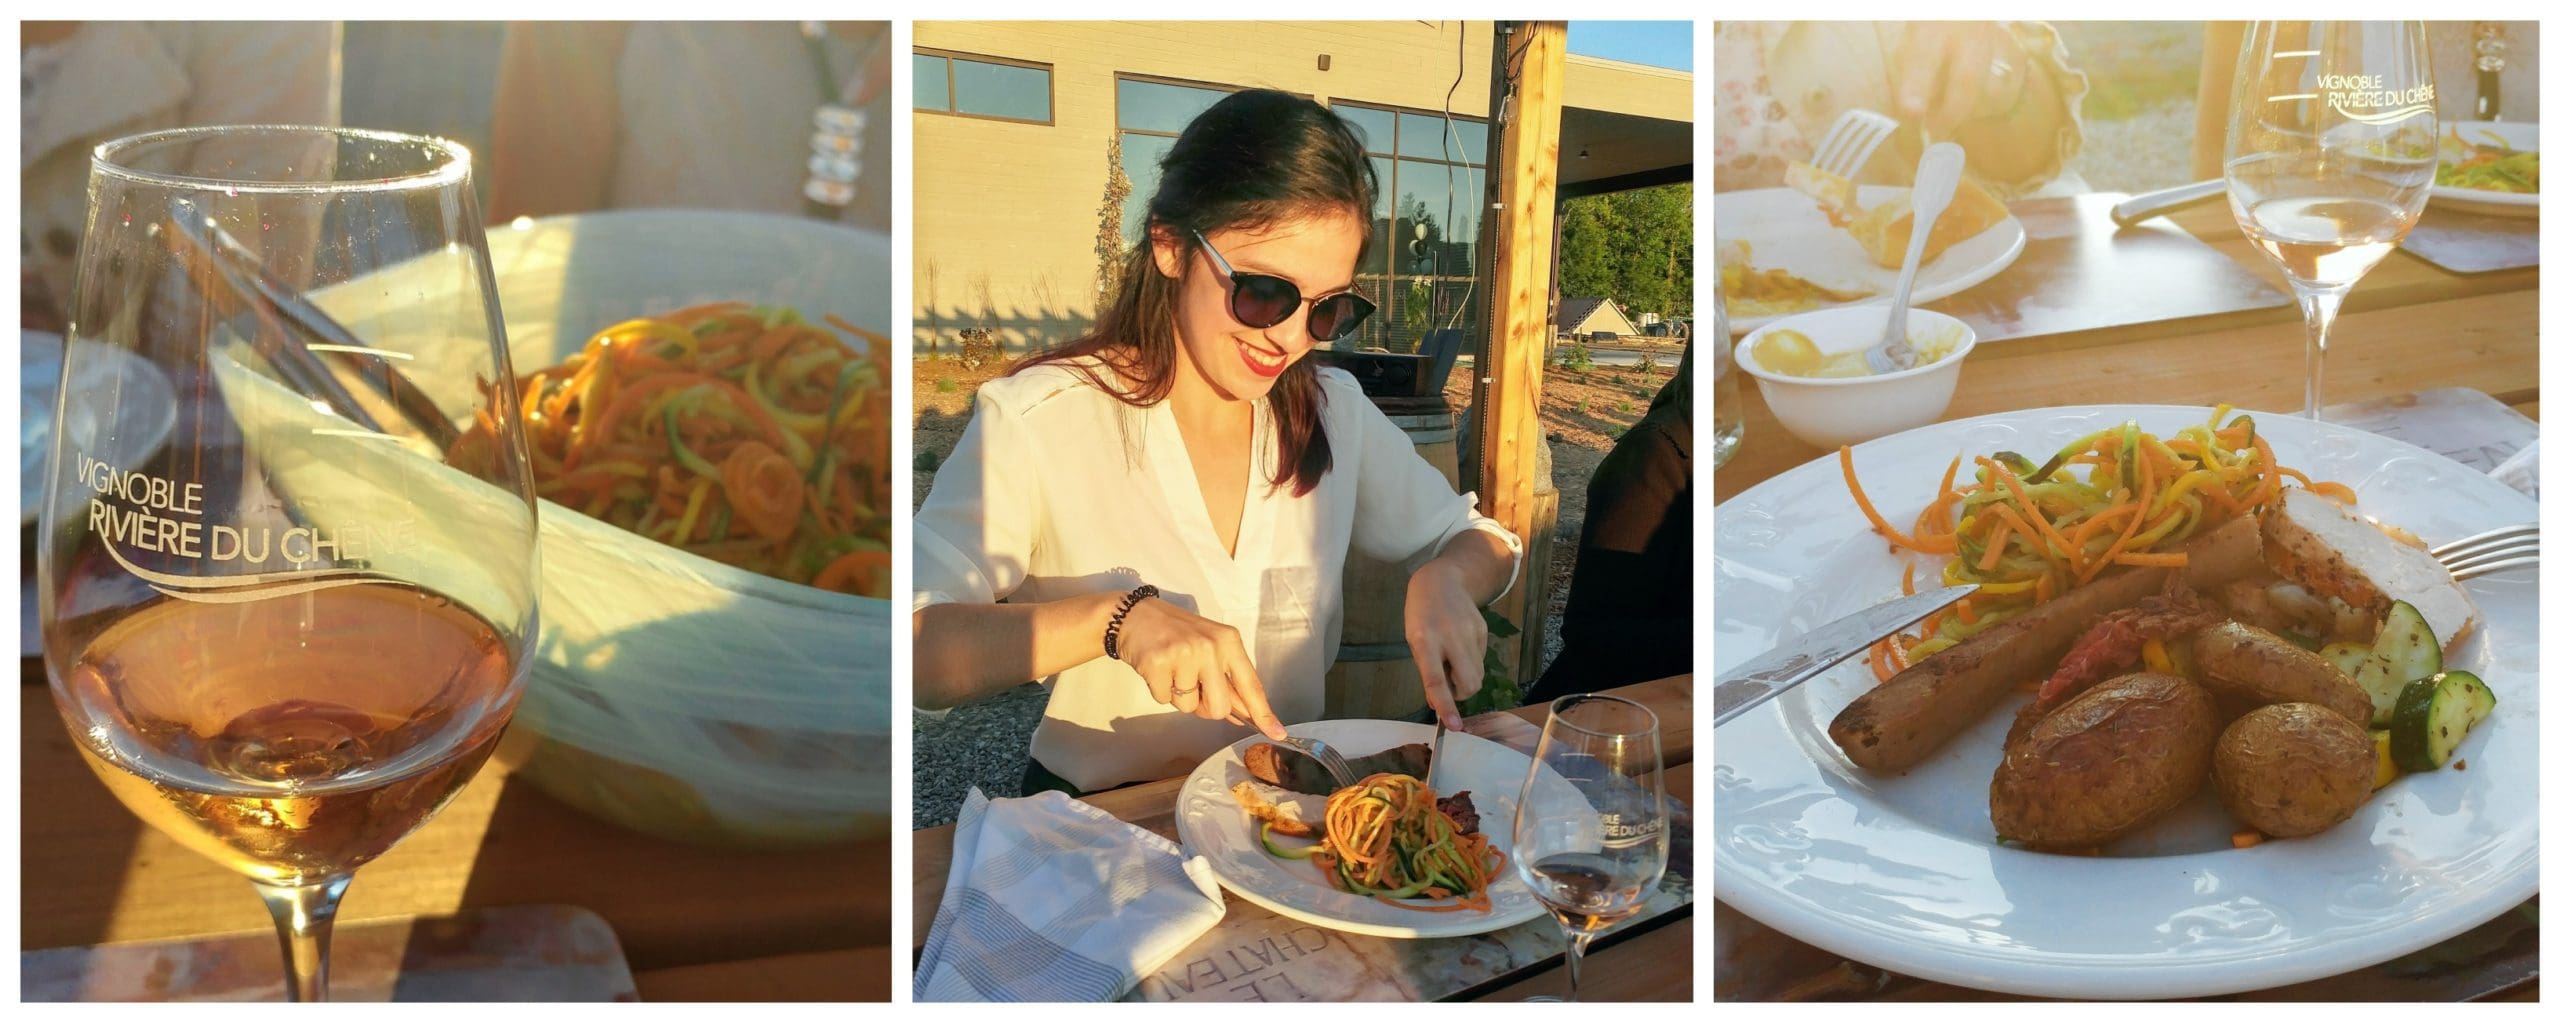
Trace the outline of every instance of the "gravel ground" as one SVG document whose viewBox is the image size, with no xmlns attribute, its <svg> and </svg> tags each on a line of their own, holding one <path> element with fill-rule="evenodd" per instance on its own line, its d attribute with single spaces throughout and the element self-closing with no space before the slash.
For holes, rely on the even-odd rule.
<svg viewBox="0 0 2560 1023">
<path fill-rule="evenodd" d="M 2163 103 L 2120 120 L 2090 120 L 2083 125 L 2084 147 L 2076 166 L 2093 191 L 2137 193 L 2191 182 L 2190 156 L 2195 134 L 2195 103 L 2190 99 Z"/>
<path fill-rule="evenodd" d="M 1047 702 L 1046 690 L 1028 684 L 972 705 L 940 713 L 914 711 L 914 821 L 918 829 L 950 824 L 973 784 L 990 797 L 1018 796 L 1030 738 Z M 1642 415 L 1677 353 L 1663 358 L 1664 369 L 1646 377 L 1631 369 L 1599 369 L 1582 376 L 1558 369 L 1549 373 L 1542 416 L 1549 431 L 1559 499 L 1557 538 L 1550 563 L 1552 585 L 1544 648 L 1549 659 L 1560 646 L 1561 617 L 1572 571 L 1588 479 L 1615 436 Z M 994 366 L 971 372 L 948 360 L 918 359 L 914 365 L 915 449 L 922 464 L 936 465 L 947 456 L 965 426 L 975 385 L 1001 371 Z M 919 467 L 914 473 L 916 502 L 920 505 L 931 484 L 932 470 Z M 1463 411 L 1467 397 L 1461 389 L 1452 391 L 1453 406 Z"/>
</svg>

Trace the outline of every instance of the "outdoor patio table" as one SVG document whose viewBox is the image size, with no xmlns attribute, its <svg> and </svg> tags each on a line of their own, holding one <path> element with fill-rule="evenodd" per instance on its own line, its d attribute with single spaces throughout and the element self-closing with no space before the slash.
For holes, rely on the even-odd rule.
<svg viewBox="0 0 2560 1023">
<path fill-rule="evenodd" d="M 1603 933 L 1583 965 L 1582 999 L 1594 1001 L 1687 1001 L 1693 999 L 1691 906 L 1684 905 Z M 1661 721 L 1666 792 L 1672 800 L 1691 806 L 1693 786 L 1692 679 L 1686 674 L 1607 691 L 1650 707 Z M 948 879 L 954 828 L 943 826 L 914 832 L 915 949 L 922 949 Z M 1084 800 L 1122 820 L 1170 838 L 1175 837 L 1174 802 L 1184 778 L 1176 777 L 1094 794 Z M 1567 984 L 1561 956 L 1509 972 L 1483 966 L 1454 997 L 1512 1002 L 1536 994 L 1562 995 Z M 1468 732 L 1526 753 L 1533 753 L 1547 709 L 1544 704 L 1469 717 Z M 1414 954 L 1365 964 L 1372 971 L 1395 974 L 1429 960 L 1430 938 L 1395 945 Z M 1302 996 L 1313 1001 L 1372 997 L 1399 978 L 1389 977 L 1389 984 L 1357 991 L 1305 989 Z M 1253 907 L 1229 894 L 1230 914 Z M 1468 967 L 1441 963 L 1437 979 Z M 1695 865 L 1675 861 L 1671 869 L 1694 876 Z"/>
<path fill-rule="evenodd" d="M 2296 410 L 2302 402 L 2305 332 L 2300 313 L 2289 305 L 2218 316 L 1986 342 L 1967 358 L 1946 420 L 2035 407 L 2133 402 Z M 2323 401 L 2330 406 L 2446 388 L 2474 389 L 2538 421 L 2538 266 L 2458 275 L 2396 250 L 2351 291 L 2331 339 Z M 1897 976 L 1798 943 L 1718 903 L 1718 927 L 1741 928 L 1742 940 L 1718 942 L 1735 953 L 1717 964 L 1718 998 L 1984 998 L 1984 993 Z M 2259 993 L 2269 997 L 2499 998 L 2532 1001 L 2538 997 L 2538 937 L 2530 927 L 2494 949 L 2472 950 L 2461 967 L 2385 980 L 2381 966 L 2312 985 Z M 1746 376 L 1739 398 L 1746 429 L 1739 452 L 1714 477 L 1718 502 L 1826 453 L 1791 436 L 1771 417 L 1754 384 Z M 2280 272 L 2242 237 L 2226 205 L 2214 204 L 2171 215 L 2180 226 L 2278 289 L 2286 288 Z M 2154 291 L 2179 287 L 2176 278 L 2125 283 Z M 1997 276 L 1981 288 L 2002 288 Z"/>
<path fill-rule="evenodd" d="M 880 1000 L 889 997 L 889 840 L 807 851 L 755 852 L 699 848 L 641 835 L 588 817 L 505 775 L 502 751 L 437 817 L 356 875 L 338 915 L 341 935 L 369 919 L 464 914 L 481 907 L 567 904 L 601 915 L 617 935 L 641 1000 Z M 145 825 L 106 791 L 83 764 L 53 705 L 39 658 L 22 658 L 22 773 L 21 946 L 27 950 L 256 931 L 272 946 L 272 922 L 246 880 Z"/>
</svg>

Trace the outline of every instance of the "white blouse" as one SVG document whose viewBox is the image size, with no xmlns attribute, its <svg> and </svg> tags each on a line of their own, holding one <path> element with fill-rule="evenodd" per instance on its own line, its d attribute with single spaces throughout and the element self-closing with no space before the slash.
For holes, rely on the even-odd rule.
<svg viewBox="0 0 2560 1023">
<path fill-rule="evenodd" d="M 1318 719 L 1341 628 L 1346 551 L 1416 567 L 1466 529 L 1484 529 L 1512 549 L 1516 579 L 1521 542 L 1454 489 L 1344 371 L 1320 369 L 1324 426 L 1335 464 L 1303 498 L 1268 483 L 1278 450 L 1266 401 L 1256 401 L 1253 434 L 1258 455 L 1232 559 L 1217 538 L 1168 402 L 1140 409 L 1123 403 L 1064 365 L 1048 364 L 981 385 L 974 415 L 914 520 L 914 609 L 950 602 L 1045 601 L 1153 584 L 1166 600 L 1238 630 L 1276 713 L 1285 724 Z M 1183 774 L 1251 729 L 1187 715 L 1154 700 L 1141 676 L 1121 661 L 1100 657 L 1056 674 L 1047 711 L 1032 741 L 1032 754 L 1048 769 L 1087 791 Z"/>
</svg>

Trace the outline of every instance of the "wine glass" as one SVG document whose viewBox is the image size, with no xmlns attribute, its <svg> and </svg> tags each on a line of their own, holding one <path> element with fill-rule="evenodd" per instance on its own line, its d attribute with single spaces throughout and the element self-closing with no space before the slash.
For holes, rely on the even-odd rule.
<svg viewBox="0 0 2560 1023">
<path fill-rule="evenodd" d="M 1530 890 L 1556 916 L 1568 936 L 1569 1000 L 1578 996 L 1581 959 L 1598 932 L 1635 914 L 1665 873 L 1669 847 L 1668 817 L 1663 787 L 1658 723 L 1652 712 L 1636 702 L 1604 695 L 1575 695 L 1557 700 L 1551 707 L 1519 800 L 1512 837 L 1511 862 Z"/>
<path fill-rule="evenodd" d="M 247 875 L 278 922 L 291 1000 L 324 1000 L 331 918 L 352 873 L 431 817 L 490 756 L 521 693 L 536 622 L 536 507 L 509 361 L 465 149 L 441 140 L 351 130 L 265 126 L 158 131 L 97 148 L 38 535 L 38 598 L 45 659 L 57 706 L 89 767 L 130 810 L 180 843 Z M 171 428 L 166 388 L 126 386 L 121 376 L 76 371 L 91 359 L 165 374 L 179 399 Z M 130 433 L 162 429 L 165 445 Z"/>
<path fill-rule="evenodd" d="M 2236 75 L 2224 154 L 2229 201 L 2242 232 L 2280 267 L 2292 285 L 2309 327 L 2305 416 L 2319 419 L 2324 362 L 2331 327 L 2347 291 L 2400 241 L 2423 210 L 2434 177 L 2437 143 L 2435 88 L 2421 22 L 2253 22 L 2246 31 Z"/>
</svg>

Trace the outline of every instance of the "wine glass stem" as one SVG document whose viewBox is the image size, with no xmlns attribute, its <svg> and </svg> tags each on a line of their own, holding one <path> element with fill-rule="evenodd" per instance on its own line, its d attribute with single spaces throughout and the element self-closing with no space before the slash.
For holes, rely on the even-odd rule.
<svg viewBox="0 0 2560 1023">
<path fill-rule="evenodd" d="M 2343 287 L 2322 287 L 2296 282 L 2295 290 L 2307 324 L 2307 359 L 2305 417 L 2318 422 L 2321 417 L 2321 402 L 2325 357 L 2330 331 L 2338 313 L 2347 289 Z"/>
<path fill-rule="evenodd" d="M 1572 938 L 1568 954 L 1568 989 L 1567 1002 L 1579 1002 L 1580 969 L 1588 949 L 1597 933 L 1595 931 L 1576 931 Z"/>
<path fill-rule="evenodd" d="M 327 1001 L 328 961 L 334 916 L 352 875 L 342 875 L 313 883 L 298 885 L 253 881 L 276 924 L 285 959 L 287 1000 L 297 1002 Z"/>
</svg>

